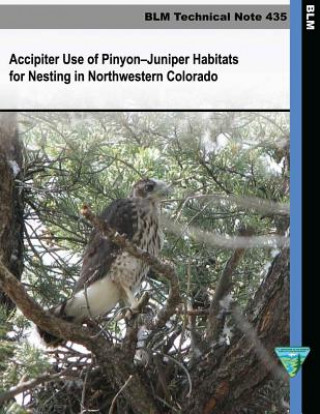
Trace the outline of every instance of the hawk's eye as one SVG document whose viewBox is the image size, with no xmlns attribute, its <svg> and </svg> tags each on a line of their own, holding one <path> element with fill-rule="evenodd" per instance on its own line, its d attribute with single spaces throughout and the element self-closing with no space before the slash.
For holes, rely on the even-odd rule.
<svg viewBox="0 0 320 414">
<path fill-rule="evenodd" d="M 145 187 L 145 191 L 148 192 L 149 192 L 153 191 L 154 187 L 154 184 L 146 184 Z"/>
</svg>

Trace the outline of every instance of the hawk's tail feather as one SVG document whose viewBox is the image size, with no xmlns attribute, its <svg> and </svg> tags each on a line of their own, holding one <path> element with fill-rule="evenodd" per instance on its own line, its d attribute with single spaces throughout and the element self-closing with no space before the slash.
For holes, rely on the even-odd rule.
<svg viewBox="0 0 320 414">
<path fill-rule="evenodd" d="M 51 347 L 56 347 L 63 344 L 65 341 L 64 339 L 55 335 L 54 335 L 47 331 L 37 326 L 37 330 L 40 336 L 44 342 L 46 346 Z M 67 302 L 67 301 L 62 304 L 49 310 L 49 312 L 60 318 L 71 322 L 74 318 L 66 315 L 65 312 L 65 306 Z"/>
<path fill-rule="evenodd" d="M 117 284 L 112 281 L 110 277 L 107 276 L 94 282 L 85 289 L 80 290 L 61 304 L 48 311 L 57 317 L 70 322 L 76 322 L 81 323 L 88 318 L 93 318 L 107 313 L 116 306 L 120 299 L 120 290 Z M 41 337 L 47 346 L 56 347 L 66 341 L 38 327 L 38 331 Z M 128 296 L 134 296 L 132 294 Z"/>
<path fill-rule="evenodd" d="M 45 343 L 46 346 L 51 347 L 56 347 L 63 344 L 64 343 L 64 339 L 62 338 L 60 338 L 44 330 L 38 326 L 37 325 L 37 329 L 40 336 Z"/>
</svg>

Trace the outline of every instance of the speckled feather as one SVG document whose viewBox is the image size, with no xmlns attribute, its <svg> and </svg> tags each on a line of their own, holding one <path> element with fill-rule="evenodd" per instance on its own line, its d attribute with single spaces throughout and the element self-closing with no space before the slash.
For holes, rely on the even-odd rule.
<svg viewBox="0 0 320 414">
<path fill-rule="evenodd" d="M 93 230 L 83 257 L 83 263 L 79 279 L 74 289 L 74 294 L 83 289 L 85 284 L 88 286 L 106 275 L 120 252 L 120 248 L 98 232 Z M 100 217 L 108 222 L 108 224 L 120 234 L 124 234 L 131 241 L 138 228 L 137 209 L 134 199 L 120 199 L 114 201 L 101 213 Z"/>
</svg>

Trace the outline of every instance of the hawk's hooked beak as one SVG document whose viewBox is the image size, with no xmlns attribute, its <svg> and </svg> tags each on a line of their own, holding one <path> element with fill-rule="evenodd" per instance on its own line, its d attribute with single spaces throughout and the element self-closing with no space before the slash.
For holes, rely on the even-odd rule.
<svg viewBox="0 0 320 414">
<path fill-rule="evenodd" d="M 153 195 L 157 197 L 158 198 L 165 198 L 169 196 L 172 189 L 170 184 L 169 186 L 166 182 L 159 180 L 153 180 L 156 184 L 156 185 L 153 191 Z"/>
</svg>

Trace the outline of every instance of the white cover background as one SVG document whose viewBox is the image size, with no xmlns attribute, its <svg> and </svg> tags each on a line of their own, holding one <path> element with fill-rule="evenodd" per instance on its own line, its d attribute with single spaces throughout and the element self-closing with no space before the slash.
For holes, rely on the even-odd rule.
<svg viewBox="0 0 320 414">
<path fill-rule="evenodd" d="M 0 59 L 0 109 L 196 109 L 289 109 L 289 30 L 131 30 L 1 30 Z M 73 83 L 69 84 L 44 82 L 38 83 L 9 83 L 9 73 L 11 69 L 18 71 L 26 71 L 34 68 L 29 65 L 9 65 L 9 60 L 12 53 L 21 55 L 46 53 L 50 55 L 61 55 L 65 53 L 87 56 L 97 53 L 112 53 L 116 55 L 138 55 L 147 58 L 151 52 L 158 55 L 175 54 L 180 55 L 218 53 L 239 56 L 239 65 L 226 65 L 176 66 L 173 70 L 178 71 L 185 69 L 191 72 L 205 72 L 209 69 L 219 75 L 218 82 L 189 82 L 171 83 L 166 81 L 161 83 L 140 82 L 126 83 Z M 121 68 L 107 65 L 95 66 L 60 66 L 37 66 L 38 71 L 68 71 L 76 69 L 84 73 L 88 68 L 103 72 L 114 70 L 128 72 L 146 70 L 153 72 L 170 70 L 169 66 L 139 66 L 135 69 L 132 65 Z"/>
</svg>

